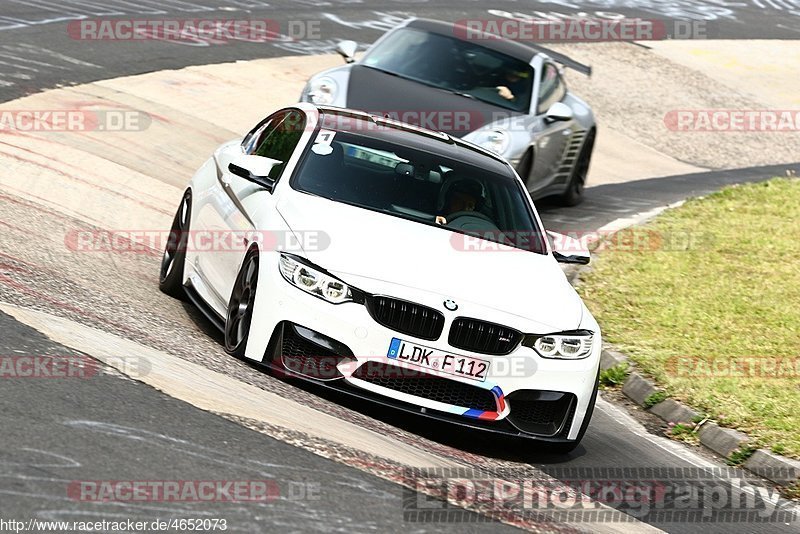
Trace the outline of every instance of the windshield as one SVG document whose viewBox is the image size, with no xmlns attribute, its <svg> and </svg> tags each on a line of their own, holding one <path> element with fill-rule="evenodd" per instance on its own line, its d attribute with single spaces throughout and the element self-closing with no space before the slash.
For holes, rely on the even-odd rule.
<svg viewBox="0 0 800 534">
<path fill-rule="evenodd" d="M 390 34 L 370 51 L 359 64 L 458 94 L 490 103 L 506 109 L 523 112 L 529 112 L 534 77 L 532 67 L 524 62 L 474 43 L 447 36 L 409 28 L 404 28 Z"/>
<path fill-rule="evenodd" d="M 544 254 L 545 248 L 543 238 L 522 188 L 512 171 L 502 174 L 431 152 L 404 146 L 378 138 L 350 132 L 320 130 L 317 140 L 307 152 L 291 182 L 293 188 L 322 197 L 408 220 L 510 246 Z M 479 154 L 467 148 L 473 155 Z M 481 158 L 471 157 L 473 162 Z"/>
</svg>

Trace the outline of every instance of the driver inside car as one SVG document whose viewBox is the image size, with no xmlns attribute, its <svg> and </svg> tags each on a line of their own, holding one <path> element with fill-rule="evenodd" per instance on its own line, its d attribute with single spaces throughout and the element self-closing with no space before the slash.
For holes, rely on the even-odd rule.
<svg viewBox="0 0 800 534">
<path fill-rule="evenodd" d="M 515 68 L 508 68 L 503 74 L 503 78 L 499 81 L 499 85 L 495 88 L 500 96 L 505 99 L 510 101 L 519 102 L 525 98 L 530 87 L 529 73 Z"/>
<path fill-rule="evenodd" d="M 453 215 L 469 213 L 470 212 L 476 212 L 482 208 L 485 202 L 485 194 L 483 185 L 475 179 L 467 178 L 459 178 L 451 180 L 447 187 L 442 211 L 444 215 L 441 219 L 447 224 L 447 221 L 454 219 Z"/>
</svg>

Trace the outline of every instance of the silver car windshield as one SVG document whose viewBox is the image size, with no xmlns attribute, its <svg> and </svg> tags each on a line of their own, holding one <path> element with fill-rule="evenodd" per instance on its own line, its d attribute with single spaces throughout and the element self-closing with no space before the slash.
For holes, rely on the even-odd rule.
<svg viewBox="0 0 800 534">
<path fill-rule="evenodd" d="M 293 188 L 301 191 L 385 214 L 498 243 L 542 254 L 546 251 L 543 237 L 523 190 L 512 171 L 503 174 L 479 166 L 480 156 L 471 158 L 472 163 L 465 163 L 463 158 L 452 159 L 430 151 L 398 145 L 377 136 L 338 131 L 331 133 L 324 143 L 316 143 L 309 148 L 291 182 Z"/>
<path fill-rule="evenodd" d="M 457 38 L 404 27 L 388 35 L 360 61 L 361 65 L 415 81 L 469 98 L 481 100 L 506 109 L 523 112 L 528 112 L 530 106 L 534 76 L 532 67 L 524 62 L 482 46 L 476 42 L 469 42 Z"/>
</svg>

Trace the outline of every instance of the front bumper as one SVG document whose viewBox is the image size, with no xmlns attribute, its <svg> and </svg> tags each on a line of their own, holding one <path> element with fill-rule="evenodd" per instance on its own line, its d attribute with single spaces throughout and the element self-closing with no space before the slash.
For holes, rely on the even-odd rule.
<svg viewBox="0 0 800 534">
<path fill-rule="evenodd" d="M 246 356 L 269 367 L 276 372 L 310 381 L 365 399 L 403 410 L 477 429 L 550 441 L 569 441 L 577 438 L 595 388 L 601 342 L 598 334 L 591 357 L 577 361 L 550 360 L 542 358 L 532 349 L 519 345 L 508 355 L 491 356 L 450 347 L 447 334 L 456 315 L 480 316 L 480 310 L 461 309 L 456 313 L 444 312 L 445 319 L 441 335 L 435 340 L 416 338 L 379 324 L 364 304 L 351 302 L 335 305 L 305 293 L 284 281 L 273 261 L 261 261 L 258 291 Z M 394 337 L 457 355 L 479 358 L 491 362 L 485 381 L 479 382 L 460 377 L 429 374 L 417 367 L 399 364 L 386 356 Z M 404 287 L 403 298 L 433 307 L 445 300 L 439 296 L 417 294 Z M 491 321 L 502 323 L 493 309 Z M 365 369 L 377 370 L 378 375 L 370 375 Z"/>
</svg>

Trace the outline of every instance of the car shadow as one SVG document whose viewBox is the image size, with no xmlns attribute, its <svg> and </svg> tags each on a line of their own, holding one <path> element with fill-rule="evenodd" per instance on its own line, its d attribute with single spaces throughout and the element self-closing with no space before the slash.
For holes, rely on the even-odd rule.
<svg viewBox="0 0 800 534">
<path fill-rule="evenodd" d="M 217 328 L 190 300 L 183 300 L 181 304 L 185 312 L 199 330 L 211 338 L 222 347 L 224 347 L 224 333 Z"/>
</svg>

